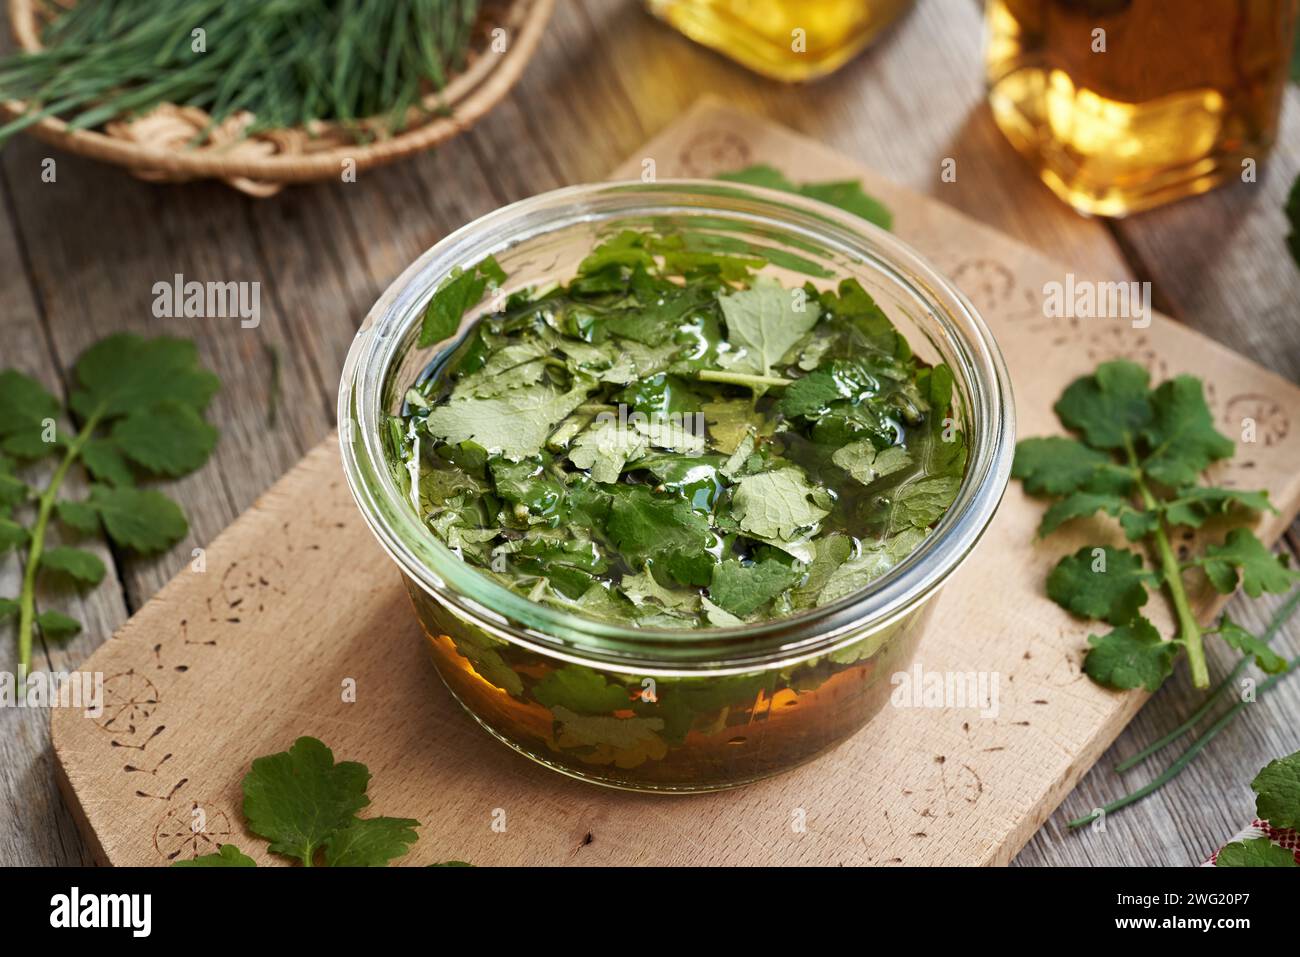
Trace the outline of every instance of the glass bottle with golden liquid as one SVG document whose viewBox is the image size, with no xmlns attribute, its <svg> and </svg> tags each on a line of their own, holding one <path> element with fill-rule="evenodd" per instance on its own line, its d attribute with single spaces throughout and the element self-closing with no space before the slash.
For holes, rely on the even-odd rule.
<svg viewBox="0 0 1300 957">
<path fill-rule="evenodd" d="M 1030 160 L 1048 187 L 1081 212 L 1119 217 L 1208 189 L 1253 170 L 1274 142 L 1295 24 L 1296 0 L 988 0 L 986 8 L 989 99 L 995 121 L 1016 149 Z"/>
<path fill-rule="evenodd" d="M 871 43 L 881 31 L 913 4 L 914 0 L 646 0 L 650 11 L 695 41 L 718 50 L 756 72 L 787 82 L 807 81 L 835 71 Z"/>
</svg>

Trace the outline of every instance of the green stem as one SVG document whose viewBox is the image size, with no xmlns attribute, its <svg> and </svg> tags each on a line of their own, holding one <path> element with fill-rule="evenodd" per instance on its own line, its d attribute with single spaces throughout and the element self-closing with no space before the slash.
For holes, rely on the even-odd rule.
<svg viewBox="0 0 1300 957">
<path fill-rule="evenodd" d="M 1109 814 L 1139 801 L 1177 777 L 1223 728 L 1227 726 L 1250 703 L 1243 700 L 1236 703 L 1187 748 L 1178 759 L 1156 778 L 1146 785 L 1115 801 L 1103 806 L 1100 813 L 1095 813 L 1070 821 L 1067 826 L 1071 829 L 1086 826 L 1102 814 Z M 1287 670 L 1270 678 L 1257 687 L 1255 701 L 1259 699 L 1300 664 L 1300 656 L 1289 660 Z"/>
<path fill-rule="evenodd" d="M 1200 707 L 1183 723 L 1148 747 L 1115 766 L 1116 773 L 1122 773 L 1134 767 L 1192 730 L 1210 711 L 1214 703 L 1223 692 L 1232 685 L 1253 659 L 1253 655 L 1244 655 L 1226 678 L 1209 693 Z M 1279 608 L 1261 638 L 1265 645 L 1269 643 L 1300 605 L 1300 590 L 1296 590 L 1286 602 Z"/>
<path fill-rule="evenodd" d="M 752 387 L 783 387 L 792 384 L 795 380 L 780 377 L 756 375 L 716 370 L 700 370 L 697 374 L 699 381 L 714 382 Z"/>
<path fill-rule="evenodd" d="M 58 494 L 69 470 L 97 426 L 103 414 L 101 409 L 96 409 L 67 448 L 63 458 L 38 501 L 37 517 L 31 534 L 24 572 L 19 608 L 18 639 L 19 672 L 24 676 L 30 671 L 35 617 L 35 584 L 44 548 L 44 541 L 50 517 L 54 509 Z"/>
<path fill-rule="evenodd" d="M 1200 626 L 1194 615 L 1182 581 L 1182 569 L 1168 538 L 1163 519 L 1159 517 L 1159 504 L 1138 470 L 1134 479 L 1145 509 L 1158 515 L 1155 529 L 1151 534 L 1162 568 L 1164 583 L 1173 604 L 1179 627 L 1179 639 L 1186 649 L 1194 687 L 1207 690 L 1210 683 Z M 1139 466 L 1132 443 L 1126 440 L 1126 449 L 1130 465 L 1136 470 Z"/>
</svg>

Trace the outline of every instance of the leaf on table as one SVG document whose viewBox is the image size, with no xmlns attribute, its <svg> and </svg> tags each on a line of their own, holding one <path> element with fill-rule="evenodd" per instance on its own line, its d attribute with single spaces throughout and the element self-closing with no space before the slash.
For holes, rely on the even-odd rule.
<svg viewBox="0 0 1300 957">
<path fill-rule="evenodd" d="M 67 615 L 57 611 L 49 610 L 36 615 L 35 622 L 44 636 L 49 639 L 58 640 L 73 636 L 81 631 L 82 627 L 81 623 Z"/>
<path fill-rule="evenodd" d="M 356 819 L 324 840 L 325 863 L 331 867 L 371 867 L 386 866 L 389 861 L 405 855 L 418 838 L 415 829 L 420 823 L 413 819 L 378 817 L 363 819 Z"/>
<path fill-rule="evenodd" d="M 97 511 L 111 539 L 117 544 L 142 553 L 149 553 L 164 550 L 183 538 L 188 532 L 188 523 L 182 511 L 173 501 L 157 491 L 94 485 L 87 501 Z"/>
<path fill-rule="evenodd" d="M 86 443 L 82 451 L 82 461 L 93 478 L 97 481 L 118 487 L 128 487 L 134 485 L 134 477 L 117 444 L 112 440 L 105 438 L 94 438 Z"/>
<path fill-rule="evenodd" d="M 180 860 L 173 862 L 172 867 L 189 868 L 224 867 L 255 867 L 257 863 L 253 859 L 244 854 L 234 844 L 221 844 L 217 852 L 197 856 L 191 859 Z"/>
<path fill-rule="evenodd" d="M 21 458 L 35 458 L 52 451 L 55 445 L 44 441 L 47 423 L 56 420 L 62 413 L 62 404 L 36 380 L 13 369 L 0 371 L 0 444 L 4 450 Z"/>
<path fill-rule="evenodd" d="M 288 751 L 255 759 L 242 784 L 244 796 L 243 808 L 250 831 L 270 841 L 269 851 L 298 859 L 304 866 L 313 863 L 316 853 L 332 835 L 352 823 L 356 813 L 370 803 L 366 791 L 370 776 L 366 766 L 356 762 L 335 763 L 332 751 L 317 739 L 301 736 Z"/>
<path fill-rule="evenodd" d="M 1049 575 L 1047 581 L 1047 595 L 1060 606 L 1081 617 L 1105 620 L 1114 625 L 1122 625 L 1133 620 L 1148 598 L 1148 585 L 1155 584 L 1156 576 L 1144 569 L 1141 556 L 1134 552 L 1109 546 L 1085 546 L 1072 555 L 1062 558 Z"/>
<path fill-rule="evenodd" d="M 1300 829 L 1300 751 L 1288 756 L 1274 760 L 1261 770 L 1252 782 L 1252 789 L 1257 793 L 1256 812 L 1259 818 L 1266 820 L 1274 827 L 1281 828 Z"/>
<path fill-rule="evenodd" d="M 1266 673 L 1277 674 L 1286 671 L 1288 667 L 1287 660 L 1275 652 L 1262 640 L 1246 629 L 1234 623 L 1225 612 L 1215 630 L 1229 646 L 1245 654 L 1253 655 L 1257 666 Z"/>
<path fill-rule="evenodd" d="M 163 402 L 151 408 L 134 411 L 115 423 L 110 434 L 112 440 L 126 457 L 154 474 L 176 477 L 189 473 L 204 464 L 217 442 L 219 432 L 190 406 L 169 402 Z"/>
<path fill-rule="evenodd" d="M 1073 492 L 1053 503 L 1045 510 L 1038 529 L 1039 536 L 1046 536 L 1068 521 L 1091 516 L 1100 511 L 1112 516 L 1118 516 L 1130 507 L 1127 499 L 1121 496 L 1105 493 L 1081 492 Z M 1131 541 L 1142 536 L 1140 535 L 1129 535 Z M 1139 531 L 1139 526 L 1133 525 L 1134 532 Z"/>
<path fill-rule="evenodd" d="M 0 556 L 10 549 L 25 545 L 29 540 L 29 532 L 24 526 L 6 517 L 0 517 Z"/>
<path fill-rule="evenodd" d="M 1168 524 L 1199 527 L 1209 518 L 1227 513 L 1235 507 L 1252 512 L 1261 513 L 1266 511 L 1276 513 L 1277 509 L 1270 502 L 1267 491 L 1247 491 L 1214 487 L 1195 486 L 1178 490 L 1174 498 L 1162 505 L 1163 516 Z"/>
<path fill-rule="evenodd" d="M 1092 375 L 1081 377 L 1068 386 L 1054 407 L 1059 419 L 1071 430 L 1081 433 L 1088 444 L 1098 449 L 1121 449 L 1151 423 L 1153 415 L 1148 371 L 1129 360 L 1115 360 L 1100 364 Z"/>
<path fill-rule="evenodd" d="M 147 339 L 124 333 L 110 336 L 89 347 L 76 362 L 75 371 L 80 387 L 72 394 L 71 407 L 84 419 L 97 411 L 106 417 L 115 417 L 169 403 L 187 406 L 197 412 L 203 411 L 219 387 L 219 379 L 200 365 L 196 346 L 193 341 L 165 336 Z"/>
<path fill-rule="evenodd" d="M 1173 486 L 1191 484 L 1212 462 L 1232 456 L 1234 444 L 1213 427 L 1213 418 L 1205 401 L 1201 380 L 1191 376 L 1181 375 L 1160 385 L 1151 396 L 1152 419 L 1143 427 L 1142 434 L 1152 450 L 1141 463 L 1145 472 L 1162 483 Z"/>
<path fill-rule="evenodd" d="M 1079 491 L 1102 493 L 1126 494 L 1133 485 L 1129 471 L 1116 464 L 1109 453 L 1092 448 L 1073 438 L 1054 436 L 1024 439 L 1017 444 L 1011 476 L 1022 480 L 1026 490 L 1032 494 L 1062 495 Z"/>
<path fill-rule="evenodd" d="M 1297 579 L 1297 573 L 1287 566 L 1286 556 L 1272 553 L 1248 528 L 1237 528 L 1229 532 L 1224 544 L 1207 546 L 1203 557 L 1198 560 L 1213 586 L 1221 593 L 1229 593 L 1236 589 L 1239 580 L 1247 596 L 1257 597 L 1264 592 L 1279 593 L 1287 591 Z"/>
<path fill-rule="evenodd" d="M 55 508 L 58 518 L 70 527 L 85 534 L 91 534 L 98 530 L 100 526 L 99 513 L 90 503 L 71 500 L 62 500 L 57 502 Z"/>
<path fill-rule="evenodd" d="M 64 546 L 56 546 L 44 550 L 41 557 L 41 568 L 61 573 L 80 583 L 88 585 L 97 585 L 107 572 L 102 561 L 94 554 L 79 548 Z"/>
<path fill-rule="evenodd" d="M 1084 660 L 1084 671 L 1092 680 L 1111 688 L 1125 690 L 1143 687 L 1152 692 L 1156 691 L 1173 670 L 1173 662 L 1179 651 L 1179 644 L 1162 640 L 1155 628 L 1146 618 L 1138 616 L 1126 624 L 1120 625 L 1104 636 L 1090 635 L 1088 641 L 1091 647 Z"/>
<path fill-rule="evenodd" d="M 767 164 L 756 164 L 738 170 L 717 174 L 715 178 L 803 195 L 832 205 L 858 216 L 886 230 L 892 227 L 892 216 L 887 206 L 865 192 L 858 180 L 850 180 L 795 184 L 777 169 Z"/>
<path fill-rule="evenodd" d="M 1246 840 L 1231 842 L 1223 847 L 1216 855 L 1215 863 L 1217 867 L 1300 867 L 1296 862 L 1294 852 L 1274 843 L 1268 837 L 1258 837 Z"/>
</svg>

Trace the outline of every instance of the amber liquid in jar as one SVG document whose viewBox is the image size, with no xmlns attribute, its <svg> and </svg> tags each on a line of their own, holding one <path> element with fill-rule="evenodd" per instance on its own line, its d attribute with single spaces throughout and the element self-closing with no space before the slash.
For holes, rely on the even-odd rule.
<svg viewBox="0 0 1300 957">
<path fill-rule="evenodd" d="M 1055 193 L 1083 213 L 1120 216 L 1211 189 L 1229 178 L 1251 175 L 1274 141 L 1282 93 L 1286 80 L 1296 12 L 1296 0 L 988 0 L 987 71 L 990 103 L 997 125 Z"/>
<path fill-rule="evenodd" d="M 866 47 L 888 25 L 912 5 L 913 0 L 648 0 L 649 10 L 692 39 L 729 56 L 758 73 L 787 82 L 807 81 L 834 71 Z"/>
</svg>

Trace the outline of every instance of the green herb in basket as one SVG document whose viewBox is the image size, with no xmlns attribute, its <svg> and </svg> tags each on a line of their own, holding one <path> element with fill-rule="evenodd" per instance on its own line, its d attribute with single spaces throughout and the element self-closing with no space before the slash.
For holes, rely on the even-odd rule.
<svg viewBox="0 0 1300 957">
<path fill-rule="evenodd" d="M 386 117 L 388 132 L 401 130 L 425 93 L 441 89 L 464 64 L 479 6 L 477 0 L 114 0 L 83 0 L 69 7 L 44 1 L 51 16 L 42 37 L 45 50 L 0 59 L 0 99 L 25 101 L 28 111 L 0 128 L 0 141 L 49 115 L 67 120 L 71 129 L 87 129 L 142 114 L 163 103 L 201 108 L 211 115 L 213 127 L 241 110 L 255 117 L 246 132 L 330 122 L 351 128 L 361 118 Z M 374 132 L 354 126 L 358 139 Z"/>
<path fill-rule="evenodd" d="M 686 234 L 625 231 L 591 250 L 571 282 L 538 296 L 518 295 L 473 327 L 452 356 L 409 390 L 404 413 L 390 422 L 391 451 L 414 506 L 434 533 L 468 562 L 533 600 L 598 618 L 666 628 L 725 626 L 783 617 L 844 598 L 883 575 L 917 547 L 955 499 L 965 469 L 966 447 L 953 419 L 953 377 L 947 366 L 922 363 L 869 294 L 853 279 L 830 289 L 785 286 L 755 272 L 766 264 L 762 249 L 720 252 Z M 504 278 L 495 262 L 487 262 L 448 278 L 428 306 L 422 342 L 433 344 L 453 332 L 467 306 Z"/>
</svg>

